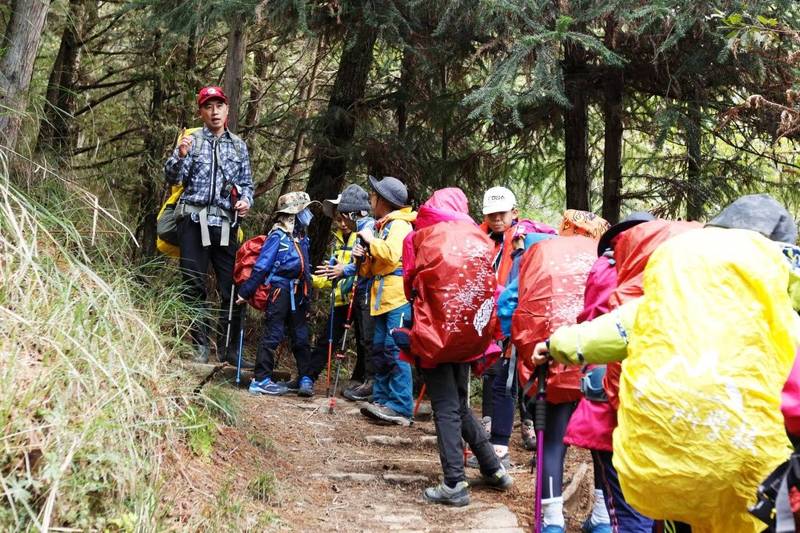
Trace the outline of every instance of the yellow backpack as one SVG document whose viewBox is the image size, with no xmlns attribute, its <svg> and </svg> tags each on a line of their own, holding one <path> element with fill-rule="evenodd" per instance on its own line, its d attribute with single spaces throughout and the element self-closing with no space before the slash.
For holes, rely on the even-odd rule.
<svg viewBox="0 0 800 533">
<path fill-rule="evenodd" d="M 162 253 L 170 257 L 180 258 L 180 250 L 177 235 L 176 223 L 174 214 L 175 208 L 184 190 L 184 185 L 173 185 L 170 189 L 170 194 L 159 211 L 157 218 L 157 231 L 156 248 Z M 198 151 L 202 143 L 202 126 L 193 128 L 186 128 L 177 136 L 176 147 L 185 136 L 194 136 L 194 141 L 192 145 L 192 156 Z M 244 241 L 244 231 L 239 226 L 236 236 L 239 243 Z"/>
</svg>

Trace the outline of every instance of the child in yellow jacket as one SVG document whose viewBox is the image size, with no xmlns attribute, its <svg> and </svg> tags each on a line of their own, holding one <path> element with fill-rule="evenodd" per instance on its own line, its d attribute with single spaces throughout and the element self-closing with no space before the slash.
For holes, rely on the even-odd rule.
<svg viewBox="0 0 800 533">
<path fill-rule="evenodd" d="M 410 319 L 411 307 L 404 294 L 402 271 L 402 254 L 404 238 L 411 232 L 416 213 L 406 205 L 408 196 L 406 186 L 399 180 L 392 177 L 377 178 L 370 176 L 369 181 L 371 186 L 370 203 L 376 220 L 374 232 L 368 229 L 358 232 L 367 249 L 357 244 L 353 250 L 353 257 L 365 256 L 359 275 L 371 278 L 370 311 L 374 319 L 374 330 L 372 360 L 375 371 L 373 390 L 373 402 L 361 410 L 362 414 L 371 419 L 403 425 L 408 425 L 413 412 L 413 392 L 411 368 L 409 364 L 399 360 L 399 349 L 389 333 L 393 328 L 400 327 L 404 317 Z"/>
</svg>

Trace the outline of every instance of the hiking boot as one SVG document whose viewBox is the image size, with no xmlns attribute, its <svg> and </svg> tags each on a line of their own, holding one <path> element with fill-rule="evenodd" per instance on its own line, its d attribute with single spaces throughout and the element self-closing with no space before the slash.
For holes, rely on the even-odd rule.
<svg viewBox="0 0 800 533">
<path fill-rule="evenodd" d="M 278 383 L 274 382 L 268 377 L 260 381 L 252 380 L 249 388 L 249 392 L 256 395 L 260 394 L 273 395 L 283 395 L 287 393 L 287 389 Z"/>
<path fill-rule="evenodd" d="M 347 399 L 351 401 L 368 401 L 372 395 L 373 383 L 372 379 L 367 381 L 368 382 L 344 390 L 342 394 Z"/>
<path fill-rule="evenodd" d="M 506 469 L 510 469 L 510 456 L 508 452 L 507 452 L 502 455 L 498 455 L 498 459 L 500 462 L 502 468 Z M 480 465 L 478 461 L 476 456 L 473 454 L 468 457 L 468 458 L 465 464 L 468 468 L 472 468 L 479 469 Z"/>
<path fill-rule="evenodd" d="M 423 499 L 429 502 L 459 507 L 469 505 L 470 499 L 468 489 L 468 483 L 465 481 L 460 481 L 454 488 L 450 488 L 443 483 L 433 487 L 426 488 L 423 494 Z"/>
<path fill-rule="evenodd" d="M 542 533 L 565 533 L 565 528 L 560 526 L 554 525 L 549 525 L 547 526 L 546 526 L 542 529 Z"/>
<path fill-rule="evenodd" d="M 362 415 L 363 415 L 374 420 L 407 426 L 411 423 L 409 418 L 401 414 L 386 406 L 374 404 L 370 404 L 360 409 Z"/>
<path fill-rule="evenodd" d="M 509 489 L 513 484 L 513 479 L 507 472 L 505 467 L 501 466 L 501 468 L 491 475 L 482 475 L 483 478 L 488 486 L 496 490 L 504 491 Z"/>
<path fill-rule="evenodd" d="M 484 416 L 481 420 L 481 424 L 487 436 L 487 437 L 491 437 L 491 432 L 492 418 L 489 416 Z"/>
<path fill-rule="evenodd" d="M 522 444 L 525 449 L 529 451 L 533 451 L 537 449 L 536 438 L 536 433 L 534 427 L 533 421 L 529 419 L 524 419 L 521 424 L 521 430 Z"/>
<path fill-rule="evenodd" d="M 612 531 L 610 523 L 592 524 L 591 515 L 583 524 L 581 528 L 581 533 L 612 533 Z"/>
<path fill-rule="evenodd" d="M 210 350 L 208 344 L 199 344 L 195 346 L 195 354 L 192 360 L 193 362 L 203 364 L 207 364 L 209 361 L 209 356 Z"/>
<path fill-rule="evenodd" d="M 314 382 L 310 377 L 304 376 L 299 380 L 297 395 L 301 397 L 311 398 L 314 394 Z"/>
<path fill-rule="evenodd" d="M 300 388 L 299 383 L 299 378 L 292 379 L 283 381 L 276 382 L 280 385 L 286 388 L 288 393 L 292 393 L 297 394 Z"/>
</svg>

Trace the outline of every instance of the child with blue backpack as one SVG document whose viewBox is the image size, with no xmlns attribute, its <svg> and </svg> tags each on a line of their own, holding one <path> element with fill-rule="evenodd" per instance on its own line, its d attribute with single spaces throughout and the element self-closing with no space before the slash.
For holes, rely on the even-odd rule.
<svg viewBox="0 0 800 533">
<path fill-rule="evenodd" d="M 307 316 L 311 291 L 311 274 L 309 254 L 309 240 L 305 233 L 313 216 L 308 207 L 312 202 L 305 192 L 293 192 L 281 196 L 278 201 L 275 222 L 261 250 L 257 261 L 249 278 L 239 287 L 237 303 L 243 304 L 253 295 L 262 283 L 268 287 L 268 297 L 264 321 L 264 331 L 258 347 L 253 379 L 248 390 L 253 394 L 282 395 L 289 391 L 285 385 L 272 380 L 275 350 L 288 332 L 297 366 L 299 379 L 298 395 L 308 397 L 313 395 L 312 365 L 307 322 Z"/>
</svg>

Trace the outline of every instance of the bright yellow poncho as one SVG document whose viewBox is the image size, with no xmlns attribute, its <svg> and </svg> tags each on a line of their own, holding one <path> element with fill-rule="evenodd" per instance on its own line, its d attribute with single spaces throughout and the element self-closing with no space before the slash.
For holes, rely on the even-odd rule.
<svg viewBox="0 0 800 533">
<path fill-rule="evenodd" d="M 742 533 L 762 531 L 763 525 L 747 513 L 759 482 L 787 457 L 788 447 L 780 407 L 780 394 L 794 360 L 795 346 L 792 334 L 796 323 L 788 294 L 789 268 L 775 244 L 753 231 L 707 228 L 680 234 L 662 245 L 652 256 L 645 271 L 644 292 L 631 333 L 620 384 L 619 428 L 614 433 L 614 461 L 626 500 L 641 513 L 655 519 L 673 519 L 691 524 L 694 533 Z"/>
</svg>

